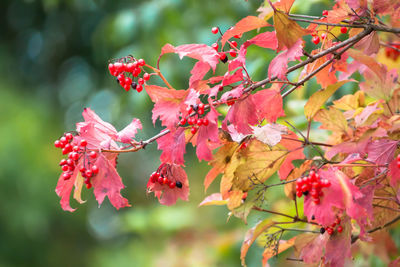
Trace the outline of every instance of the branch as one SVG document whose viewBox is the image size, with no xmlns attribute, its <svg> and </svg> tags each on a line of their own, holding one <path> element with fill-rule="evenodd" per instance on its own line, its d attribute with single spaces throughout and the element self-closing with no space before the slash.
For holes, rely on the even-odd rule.
<svg viewBox="0 0 400 267">
<path fill-rule="evenodd" d="M 391 225 L 400 220 L 400 216 L 397 216 L 397 217 L 383 225 L 372 229 L 366 232 L 368 233 L 372 233 L 387 227 Z M 352 236 L 351 242 L 352 244 L 356 242 L 359 238 L 359 235 L 354 235 L 356 236 Z"/>
<path fill-rule="evenodd" d="M 316 223 L 307 221 L 307 220 L 299 218 L 300 217 L 294 216 L 293 216 L 278 212 L 277 211 L 273 211 L 257 207 L 258 206 L 254 206 L 252 209 L 263 212 L 265 212 L 277 215 L 282 216 L 293 219 L 294 222 L 302 222 L 310 224 L 319 225 Z"/>
</svg>

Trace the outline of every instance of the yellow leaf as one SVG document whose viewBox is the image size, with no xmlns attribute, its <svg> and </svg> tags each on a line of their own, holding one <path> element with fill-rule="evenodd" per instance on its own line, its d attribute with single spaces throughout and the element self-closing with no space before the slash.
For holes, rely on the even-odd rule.
<svg viewBox="0 0 400 267">
<path fill-rule="evenodd" d="M 314 120 L 322 123 L 321 129 L 325 129 L 333 131 L 340 131 L 346 133 L 348 129 L 348 126 L 347 121 L 342 112 L 334 108 L 331 108 L 327 110 L 319 110 L 317 114 L 315 115 Z"/>
<path fill-rule="evenodd" d="M 200 206 L 217 205 L 223 205 L 227 204 L 227 200 L 223 200 L 222 197 L 223 196 L 219 193 L 215 193 L 208 196 L 198 205 Z"/>
<path fill-rule="evenodd" d="M 313 94 L 310 98 L 306 104 L 304 108 L 304 112 L 307 119 L 310 120 L 312 119 L 321 107 L 333 94 L 337 90 L 343 85 L 346 83 L 350 82 L 350 80 L 344 80 L 331 85 L 330 85 L 325 89 L 320 90 Z"/>
<path fill-rule="evenodd" d="M 352 110 L 356 110 L 357 108 L 365 106 L 365 96 L 363 91 L 357 91 L 355 94 L 351 95 L 346 95 L 341 98 L 338 100 L 333 101 L 334 105 L 332 106 L 338 109 L 339 109 L 347 111 Z"/>
<path fill-rule="evenodd" d="M 273 19 L 277 37 L 278 41 L 278 46 L 277 51 L 281 51 L 286 45 L 286 49 L 290 49 L 303 35 L 307 34 L 307 31 L 299 26 L 296 22 L 290 19 L 288 15 L 281 11 L 276 10 L 274 13 Z"/>
<path fill-rule="evenodd" d="M 78 174 L 74 184 L 75 188 L 73 196 L 75 200 L 81 204 L 85 203 L 87 201 L 82 200 L 81 197 L 81 192 L 83 184 L 84 179 L 83 178 L 80 172 L 78 172 Z"/>
</svg>

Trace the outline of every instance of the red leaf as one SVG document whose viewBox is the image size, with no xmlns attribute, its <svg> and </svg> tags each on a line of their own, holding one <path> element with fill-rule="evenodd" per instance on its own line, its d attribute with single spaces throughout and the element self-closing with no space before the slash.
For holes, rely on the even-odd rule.
<svg viewBox="0 0 400 267">
<path fill-rule="evenodd" d="M 243 73 L 242 69 L 239 69 L 232 74 L 231 75 L 228 71 L 224 76 L 224 78 L 222 82 L 222 86 L 226 86 L 243 80 Z"/>
<path fill-rule="evenodd" d="M 171 129 L 175 127 L 179 120 L 179 114 L 183 108 L 181 106 L 187 95 L 189 91 L 169 89 L 155 85 L 147 85 L 145 88 L 152 101 L 155 103 L 152 116 L 153 124 L 159 117 L 163 125 Z"/>
<path fill-rule="evenodd" d="M 391 186 L 395 187 L 399 185 L 400 181 L 400 169 L 397 165 L 397 159 L 393 159 L 389 166 L 389 172 L 388 174 L 391 178 L 390 182 Z M 399 192 L 398 190 L 399 194 L 400 194 L 400 189 Z"/>
<path fill-rule="evenodd" d="M 81 165 L 78 165 L 75 169 L 70 179 L 66 180 L 64 180 L 63 175 L 60 175 L 55 191 L 58 196 L 61 197 L 60 202 L 60 204 L 63 210 L 72 212 L 76 210 L 70 207 L 70 198 L 71 192 L 77 177 L 79 170 L 79 166 Z"/>
<path fill-rule="evenodd" d="M 168 177 L 169 181 L 176 182 L 178 181 L 182 183 L 182 188 L 178 188 L 176 187 L 171 189 L 168 185 L 162 185 L 157 182 L 153 184 L 150 179 L 147 186 L 149 192 L 153 192 L 158 198 L 160 203 L 164 205 L 170 206 L 175 204 L 178 198 L 188 202 L 189 190 L 189 185 L 185 171 L 178 165 L 172 164 L 168 166 Z"/>
<path fill-rule="evenodd" d="M 107 195 L 112 205 L 117 209 L 130 206 L 127 199 L 121 196 L 120 191 L 125 187 L 119 175 L 113 165 L 112 162 L 118 154 L 111 154 L 103 153 L 98 156 L 95 164 L 99 167 L 99 173 L 91 179 L 94 189 L 94 194 L 99 205 L 101 205 Z M 110 159 L 106 158 L 106 154 L 108 158 Z"/>
<path fill-rule="evenodd" d="M 295 60 L 297 60 L 304 54 L 302 53 L 303 47 L 303 42 L 300 38 L 291 48 L 283 52 L 278 55 L 271 61 L 269 66 L 268 73 L 269 77 L 271 77 L 275 75 L 280 79 L 282 80 L 286 80 L 286 75 L 288 64 L 288 62 Z"/>
<path fill-rule="evenodd" d="M 225 121 L 229 121 L 230 123 L 234 125 L 237 131 L 242 134 L 251 134 L 253 129 L 248 125 L 253 125 L 259 122 L 256 116 L 254 116 L 257 112 L 256 106 L 253 100 L 252 94 L 249 97 L 236 101 L 234 105 L 230 108 L 226 117 Z"/>
<path fill-rule="evenodd" d="M 136 134 L 138 129 L 142 129 L 142 125 L 140 121 L 140 120 L 135 118 L 135 119 L 132 120 L 132 122 L 117 134 L 117 140 L 123 143 L 129 143 L 133 140 L 130 140 L 135 137 Z"/>
<path fill-rule="evenodd" d="M 171 130 L 171 132 L 157 139 L 158 147 L 159 150 L 162 150 L 162 153 L 160 157 L 161 162 L 169 163 L 173 163 L 181 165 L 184 163 L 184 157 L 186 144 L 184 127 L 180 127 L 176 130 Z"/>
<path fill-rule="evenodd" d="M 187 44 L 175 47 L 170 44 L 166 44 L 162 49 L 160 57 L 167 53 L 177 53 L 181 59 L 186 56 L 193 58 L 208 64 L 214 71 L 216 67 L 219 62 L 219 56 L 215 49 L 211 47 L 204 44 Z"/>
<path fill-rule="evenodd" d="M 192 75 L 189 80 L 189 88 L 193 88 L 193 84 L 198 81 L 202 80 L 205 75 L 209 70 L 210 68 L 209 64 L 206 63 L 202 61 L 198 61 L 194 66 L 190 73 L 192 74 Z"/>
<path fill-rule="evenodd" d="M 325 263 L 330 263 L 329 267 L 330 266 L 334 267 L 335 266 L 340 267 L 345 265 L 345 260 L 351 256 L 351 226 L 349 222 L 342 222 L 342 226 L 344 229 L 342 233 L 330 236 L 329 240 L 326 244 L 325 250 Z"/>
<path fill-rule="evenodd" d="M 263 90 L 256 93 L 252 95 L 252 99 L 257 110 L 257 116 L 259 121 L 265 119 L 269 122 L 276 122 L 277 118 L 285 115 L 283 108 L 283 101 L 280 93 L 272 89 L 267 90 Z"/>
<path fill-rule="evenodd" d="M 366 159 L 369 161 L 379 165 L 383 165 L 389 163 L 393 160 L 396 149 L 399 142 L 397 141 L 385 139 L 379 139 L 381 140 L 374 141 L 369 143 L 367 147 L 368 158 Z"/>
<path fill-rule="evenodd" d="M 236 35 L 241 35 L 246 32 L 263 27 L 270 26 L 272 26 L 269 24 L 264 20 L 254 16 L 248 16 L 239 21 L 235 26 L 225 32 L 221 40 L 221 46 L 224 47 L 225 43 L 231 38 Z"/>
<path fill-rule="evenodd" d="M 290 151 L 291 151 L 286 157 L 279 170 L 278 171 L 279 176 L 281 180 L 285 180 L 290 173 L 295 167 L 292 163 L 293 160 L 302 159 L 306 158 L 305 157 L 303 152 L 303 148 L 299 149 L 298 148 L 302 147 L 302 143 L 291 140 L 286 139 L 284 138 L 289 138 L 298 140 L 298 136 L 293 132 L 289 132 L 289 134 L 287 135 L 283 135 L 280 144 L 281 144 Z"/>
<path fill-rule="evenodd" d="M 219 143 L 218 118 L 219 114 L 214 107 L 215 106 L 210 105 L 210 110 L 205 117 L 208 119 L 209 123 L 207 126 L 203 126 L 199 127 L 199 128 L 196 140 L 197 149 L 196 150 L 196 154 L 200 162 L 202 160 L 209 161 L 213 158 L 211 149 L 210 148 L 210 142 L 215 143 Z"/>
</svg>

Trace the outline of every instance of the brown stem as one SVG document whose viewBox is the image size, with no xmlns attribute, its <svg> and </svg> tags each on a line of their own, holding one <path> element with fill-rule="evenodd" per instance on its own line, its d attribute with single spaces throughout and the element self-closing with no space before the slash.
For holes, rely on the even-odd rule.
<svg viewBox="0 0 400 267">
<path fill-rule="evenodd" d="M 151 69 L 162 79 L 166 86 L 170 89 L 174 89 L 169 83 L 163 75 L 160 70 L 160 69 L 152 67 L 152 66 L 146 64 L 145 66 Z"/>
<path fill-rule="evenodd" d="M 293 221 L 300 222 L 302 222 L 310 224 L 319 225 L 316 223 L 307 221 L 306 219 L 302 219 L 296 216 L 293 216 L 282 213 L 275 211 L 273 211 L 257 207 L 258 206 L 254 206 L 252 209 L 263 212 L 265 212 L 281 216 L 293 219 Z"/>
<path fill-rule="evenodd" d="M 315 145 L 320 146 L 332 147 L 333 145 L 317 142 L 312 142 L 310 141 L 307 143 Z M 306 143 L 305 141 L 301 140 L 288 137 L 282 137 L 282 139 L 296 141 L 296 142 L 300 142 L 304 144 Z"/>
<path fill-rule="evenodd" d="M 392 220 L 381 226 L 379 226 L 368 231 L 366 232 L 368 233 L 372 233 L 376 231 L 380 230 L 389 226 L 400 220 L 400 215 L 398 216 Z M 351 243 L 355 243 L 359 238 L 359 235 L 354 235 L 356 236 L 352 236 Z"/>
</svg>

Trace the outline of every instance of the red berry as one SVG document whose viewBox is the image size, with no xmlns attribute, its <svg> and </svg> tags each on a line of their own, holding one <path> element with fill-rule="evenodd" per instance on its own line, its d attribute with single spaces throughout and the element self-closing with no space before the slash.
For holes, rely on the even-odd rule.
<svg viewBox="0 0 400 267">
<path fill-rule="evenodd" d="M 91 167 L 91 172 L 92 170 L 93 174 L 98 174 L 99 170 L 100 169 L 96 166 L 98 165 L 94 165 Z"/>
<path fill-rule="evenodd" d="M 175 188 L 176 184 L 176 183 L 171 181 L 169 184 L 169 186 L 171 189 Z"/>
<path fill-rule="evenodd" d="M 68 171 L 69 170 L 69 166 L 67 165 L 63 165 L 61 169 L 63 170 L 61 171 Z"/>
<path fill-rule="evenodd" d="M 146 81 L 148 81 L 150 79 L 150 75 L 148 73 L 144 73 L 143 75 L 143 79 Z"/>
<path fill-rule="evenodd" d="M 397 167 L 400 168 L 400 161 L 397 161 Z"/>
<path fill-rule="evenodd" d="M 219 47 L 218 43 L 214 43 L 210 46 L 213 48 L 217 51 L 218 51 Z"/>
<path fill-rule="evenodd" d="M 136 66 L 132 63 L 128 63 L 126 66 L 126 71 L 131 73 L 132 72 L 135 70 Z"/>
<path fill-rule="evenodd" d="M 80 146 L 85 147 L 87 146 L 87 141 L 84 139 L 83 138 L 80 142 Z"/>
<path fill-rule="evenodd" d="M 312 38 L 312 42 L 316 45 L 319 44 L 320 40 L 321 39 L 317 36 L 316 36 Z"/>
<path fill-rule="evenodd" d="M 113 75 L 116 70 L 116 69 L 113 63 L 109 63 L 108 68 L 111 75 Z"/>
<path fill-rule="evenodd" d="M 72 150 L 75 152 L 78 152 L 79 150 L 79 146 L 73 146 Z"/>
<path fill-rule="evenodd" d="M 343 227 L 339 225 L 337 228 L 337 232 L 341 233 L 343 231 Z"/>
<path fill-rule="evenodd" d="M 299 199 L 302 195 L 302 192 L 301 191 L 297 191 L 296 194 Z"/>
<path fill-rule="evenodd" d="M 60 138 L 59 141 L 64 144 L 64 145 L 68 143 L 67 138 L 66 140 L 66 136 L 65 138 L 64 136 Z"/>
<path fill-rule="evenodd" d="M 209 122 L 210 121 L 206 118 L 203 118 L 203 124 L 204 126 L 208 126 Z"/>
<path fill-rule="evenodd" d="M 82 165 L 79 169 L 80 172 L 83 173 L 86 171 L 86 168 L 83 166 Z"/>
<path fill-rule="evenodd" d="M 65 165 L 67 164 L 67 160 L 66 159 L 62 159 L 59 164 L 60 166 Z"/>
<path fill-rule="evenodd" d="M 97 157 L 97 153 L 95 151 L 91 151 L 89 154 L 90 157 L 94 159 Z"/>
<path fill-rule="evenodd" d="M 240 39 L 240 37 L 241 36 L 237 35 L 232 36 L 237 39 Z"/>
<path fill-rule="evenodd" d="M 90 182 L 86 184 L 86 188 L 89 189 L 93 186 L 92 185 Z"/>
<path fill-rule="evenodd" d="M 325 39 L 327 35 L 326 33 L 322 33 L 321 35 L 321 39 L 324 40 L 325 40 Z"/>
<path fill-rule="evenodd" d="M 73 139 L 73 135 L 70 133 L 66 133 L 65 136 L 68 141 L 69 141 Z"/>
<path fill-rule="evenodd" d="M 196 120 L 196 124 L 199 126 L 201 126 L 203 124 L 203 120 L 200 118 Z"/>
<path fill-rule="evenodd" d="M 70 166 L 74 166 L 75 164 L 73 160 L 69 159 L 67 159 L 67 165 Z"/>
<path fill-rule="evenodd" d="M 197 121 L 194 117 L 190 117 L 187 119 L 187 123 L 190 125 L 194 125 Z"/>
<path fill-rule="evenodd" d="M 314 200 L 313 198 L 313 203 L 317 205 L 320 204 L 320 199 L 319 198 L 315 198 Z"/>
<path fill-rule="evenodd" d="M 93 172 L 90 170 L 86 170 L 85 173 L 86 177 L 90 178 L 91 177 L 93 176 Z"/>
<path fill-rule="evenodd" d="M 400 154 L 398 154 L 397 157 L 397 161 L 400 161 Z"/>
<path fill-rule="evenodd" d="M 61 148 L 62 144 L 59 140 L 57 140 L 54 142 L 54 146 L 57 148 Z"/>
<path fill-rule="evenodd" d="M 213 27 L 211 30 L 211 31 L 213 34 L 217 34 L 219 30 L 218 31 L 218 27 Z"/>
<path fill-rule="evenodd" d="M 237 56 L 237 52 L 235 50 L 231 49 L 229 52 L 229 53 L 232 57 L 236 57 Z"/>
<path fill-rule="evenodd" d="M 198 106 L 198 110 L 204 110 L 205 106 L 203 103 L 200 103 Z"/>
<path fill-rule="evenodd" d="M 197 131 L 197 128 L 193 126 L 191 129 L 191 133 L 194 135 Z"/>
<path fill-rule="evenodd" d="M 328 227 L 327 226 L 326 231 L 329 235 L 332 235 L 334 231 L 332 228 Z"/>
<path fill-rule="evenodd" d="M 166 177 L 164 177 L 162 183 L 163 184 L 168 184 L 169 182 L 168 178 Z"/>
<path fill-rule="evenodd" d="M 65 172 L 62 174 L 64 180 L 67 180 L 71 178 L 71 175 L 69 173 Z"/>
<path fill-rule="evenodd" d="M 227 58 L 226 54 L 223 52 L 219 52 L 219 59 L 224 63 L 226 63 L 228 59 Z"/>
<path fill-rule="evenodd" d="M 144 83 L 144 79 L 143 78 L 139 78 L 138 80 L 138 84 L 141 85 L 145 84 Z"/>
<path fill-rule="evenodd" d="M 231 41 L 231 44 L 233 47 L 237 47 L 237 42 L 235 41 Z"/>
<path fill-rule="evenodd" d="M 139 84 L 136 86 L 136 91 L 140 93 L 143 89 L 143 86 Z"/>
<path fill-rule="evenodd" d="M 62 154 L 65 155 L 69 153 L 69 151 L 65 148 L 62 149 Z"/>
<path fill-rule="evenodd" d="M 347 27 L 341 27 L 341 29 L 340 30 L 342 34 L 346 34 L 348 30 Z"/>
<path fill-rule="evenodd" d="M 139 67 L 140 66 L 144 66 L 146 64 L 144 59 L 139 59 L 138 62 Z"/>
<path fill-rule="evenodd" d="M 328 11 L 327 10 L 323 10 L 322 14 L 323 16 L 327 16 L 328 15 Z"/>
<path fill-rule="evenodd" d="M 125 91 L 129 91 L 131 86 L 130 84 L 124 84 L 123 87 Z"/>
<path fill-rule="evenodd" d="M 185 125 L 187 121 L 185 117 L 180 120 L 180 125 L 183 125 L 181 126 Z"/>
<path fill-rule="evenodd" d="M 163 182 L 163 177 L 161 176 L 157 178 L 158 183 L 162 184 Z"/>
</svg>

